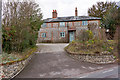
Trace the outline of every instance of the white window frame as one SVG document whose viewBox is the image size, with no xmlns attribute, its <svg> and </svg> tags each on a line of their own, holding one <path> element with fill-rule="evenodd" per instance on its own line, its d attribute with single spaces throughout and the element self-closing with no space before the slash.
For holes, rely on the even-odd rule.
<svg viewBox="0 0 120 80">
<path fill-rule="evenodd" d="M 43 22 L 42 27 L 47 27 L 47 25 L 48 24 L 44 23 Z"/>
<path fill-rule="evenodd" d="M 82 25 L 85 26 L 89 25 L 88 24 L 88 21 L 82 21 Z"/>
<path fill-rule="evenodd" d="M 46 33 L 42 33 L 41 36 L 42 38 L 46 38 Z"/>
<path fill-rule="evenodd" d="M 52 27 L 51 23 L 48 23 L 48 27 Z"/>
<path fill-rule="evenodd" d="M 65 32 L 60 32 L 60 37 L 65 37 Z"/>
<path fill-rule="evenodd" d="M 59 25 L 60 23 L 60 27 L 65 27 L 65 22 L 60 22 Z"/>
<path fill-rule="evenodd" d="M 74 23 L 70 22 L 68 24 L 70 27 L 74 25 L 72 24 Z"/>
<path fill-rule="evenodd" d="M 53 23 L 53 27 L 58 27 L 58 23 Z"/>
<path fill-rule="evenodd" d="M 74 26 L 80 26 L 80 22 L 74 22 Z"/>
</svg>

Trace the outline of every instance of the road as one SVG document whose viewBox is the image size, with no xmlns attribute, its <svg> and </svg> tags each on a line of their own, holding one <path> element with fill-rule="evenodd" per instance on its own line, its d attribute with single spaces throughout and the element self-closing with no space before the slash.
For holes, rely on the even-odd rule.
<svg viewBox="0 0 120 80">
<path fill-rule="evenodd" d="M 88 73 L 80 75 L 80 78 L 118 78 L 118 67 L 117 66 L 115 67 L 109 68 L 101 70 Z M 79 77 L 78 75 L 77 77 Z"/>
<path fill-rule="evenodd" d="M 20 74 L 15 77 L 18 78 L 118 78 L 118 68 L 116 63 L 113 64 L 99 65 L 85 62 L 77 61 L 73 59 L 67 55 L 65 54 L 68 54 L 64 51 L 64 47 L 69 44 L 37 44 L 38 48 L 39 47 L 37 52 L 36 53 L 35 57 L 34 55 L 30 62 Z"/>
</svg>

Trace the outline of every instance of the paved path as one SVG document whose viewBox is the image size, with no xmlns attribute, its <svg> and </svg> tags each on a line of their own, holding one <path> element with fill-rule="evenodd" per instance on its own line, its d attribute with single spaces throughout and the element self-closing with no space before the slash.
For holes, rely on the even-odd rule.
<svg viewBox="0 0 120 80">
<path fill-rule="evenodd" d="M 29 64 L 30 65 L 27 65 L 23 71 L 17 76 L 15 77 L 18 78 L 73 78 L 77 77 L 75 78 L 85 77 L 86 74 L 91 73 L 92 77 L 95 77 L 94 74 L 92 76 L 92 72 L 101 71 L 101 72 L 102 75 L 105 70 L 107 72 L 105 72 L 106 74 L 109 69 L 110 68 L 115 67 L 117 64 L 98 65 L 85 62 L 83 62 L 77 61 L 73 59 L 66 55 L 66 52 L 64 51 L 64 47 L 69 44 L 37 44 L 38 48 L 39 47 L 38 51 L 35 56 L 34 56 Z M 118 76 L 113 76 L 113 78 L 116 77 Z M 117 75 L 117 70 L 116 73 Z M 102 71 L 100 70 L 104 70 Z M 99 79 L 99 76 L 98 77 Z"/>
</svg>

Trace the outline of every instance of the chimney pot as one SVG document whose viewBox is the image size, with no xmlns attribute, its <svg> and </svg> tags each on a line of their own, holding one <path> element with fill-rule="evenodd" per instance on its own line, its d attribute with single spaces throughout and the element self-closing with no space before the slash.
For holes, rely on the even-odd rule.
<svg viewBox="0 0 120 80">
<path fill-rule="evenodd" d="M 55 12 L 57 12 L 56 9 Z"/>
</svg>

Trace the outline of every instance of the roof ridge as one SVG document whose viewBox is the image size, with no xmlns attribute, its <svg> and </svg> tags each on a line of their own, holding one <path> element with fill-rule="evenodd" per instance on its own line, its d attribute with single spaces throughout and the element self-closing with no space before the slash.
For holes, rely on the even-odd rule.
<svg viewBox="0 0 120 80">
<path fill-rule="evenodd" d="M 54 22 L 67 21 L 75 21 L 88 20 L 98 20 L 102 19 L 98 17 L 86 16 L 69 16 L 67 17 L 63 17 L 51 18 L 44 19 L 45 22 Z"/>
</svg>

